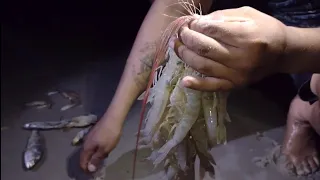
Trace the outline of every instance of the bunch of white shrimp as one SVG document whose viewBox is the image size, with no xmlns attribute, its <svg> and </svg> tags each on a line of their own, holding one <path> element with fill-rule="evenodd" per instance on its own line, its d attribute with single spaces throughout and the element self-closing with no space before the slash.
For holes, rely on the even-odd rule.
<svg viewBox="0 0 320 180">
<path fill-rule="evenodd" d="M 214 164 L 214 160 L 209 151 L 214 145 L 226 142 L 226 131 L 225 122 L 230 121 L 226 106 L 228 93 L 218 92 L 203 92 L 183 87 L 180 83 L 183 77 L 188 76 L 201 77 L 202 75 L 191 68 L 181 61 L 172 49 L 168 50 L 169 59 L 166 64 L 158 81 L 151 90 L 148 101 L 151 105 L 145 120 L 145 126 L 140 132 L 141 138 L 139 142 L 140 148 L 151 148 L 153 151 L 148 159 L 153 161 L 155 166 L 164 161 L 167 172 L 168 179 L 174 179 L 179 171 L 185 171 L 193 165 L 194 158 L 197 154 L 202 161 L 201 164 Z"/>
</svg>

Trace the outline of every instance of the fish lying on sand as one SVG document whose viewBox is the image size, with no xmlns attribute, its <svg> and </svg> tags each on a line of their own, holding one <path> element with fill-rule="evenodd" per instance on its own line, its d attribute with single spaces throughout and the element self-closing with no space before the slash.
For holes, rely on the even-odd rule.
<svg viewBox="0 0 320 180">
<path fill-rule="evenodd" d="M 47 92 L 47 96 L 51 96 L 59 93 L 59 91 L 57 90 L 53 91 L 51 91 Z"/>
<path fill-rule="evenodd" d="M 41 159 L 44 153 L 43 154 L 44 148 L 44 140 L 40 134 L 39 131 L 35 130 L 33 130 L 28 140 L 26 148 L 23 155 L 24 167 L 28 170 L 32 169 Z"/>
<path fill-rule="evenodd" d="M 24 124 L 23 127 L 24 129 L 33 130 L 50 130 L 54 129 L 71 128 L 79 128 L 88 126 L 96 123 L 97 121 L 97 116 L 92 114 L 88 114 L 90 115 L 85 115 L 74 117 L 70 119 L 64 119 L 60 121 L 42 122 L 32 122 Z"/>
<path fill-rule="evenodd" d="M 91 127 L 92 126 L 88 127 L 78 132 L 76 136 L 73 138 L 72 143 L 73 146 L 79 145 L 83 140 L 86 135 L 87 135 L 91 128 Z"/>
<path fill-rule="evenodd" d="M 46 101 L 35 101 L 27 103 L 24 105 L 27 107 L 34 107 L 38 109 L 47 108 L 51 108 L 52 104 Z"/>
</svg>

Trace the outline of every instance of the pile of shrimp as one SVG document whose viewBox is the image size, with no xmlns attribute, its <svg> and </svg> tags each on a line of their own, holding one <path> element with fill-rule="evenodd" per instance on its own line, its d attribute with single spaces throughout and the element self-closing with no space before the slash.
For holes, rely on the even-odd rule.
<svg viewBox="0 0 320 180">
<path fill-rule="evenodd" d="M 168 42 L 171 36 L 176 35 L 179 29 L 186 23 L 193 19 L 196 12 L 196 5 L 188 2 L 182 1 L 180 2 L 192 15 L 179 18 L 169 25 L 161 39 L 162 41 L 158 47 L 153 68 L 153 72 L 150 77 L 148 87 L 144 95 L 144 105 L 149 103 L 151 106 L 145 118 L 144 116 L 144 106 L 141 116 L 144 120 L 144 128 L 140 130 L 141 126 L 140 122 L 137 141 L 137 149 L 146 148 L 152 148 L 152 153 L 147 159 L 153 161 L 154 166 L 158 166 L 160 163 L 164 162 L 167 177 L 169 180 L 177 178 L 177 174 L 181 172 L 185 172 L 192 167 L 196 156 L 203 157 L 201 164 L 205 163 L 214 167 L 215 163 L 213 158 L 209 152 L 215 145 L 226 143 L 227 138 L 225 125 L 230 119 L 227 110 L 227 104 L 228 92 L 204 92 L 191 89 L 185 87 L 180 83 L 185 76 L 201 77 L 205 76 L 194 70 L 186 64 L 175 54 L 174 50 L 168 47 Z M 167 59 L 166 63 L 158 80 L 151 88 L 151 86 L 154 81 L 153 77 L 156 69 L 159 68 L 159 62 L 165 59 Z M 189 8 L 193 6 L 193 11 Z"/>
</svg>

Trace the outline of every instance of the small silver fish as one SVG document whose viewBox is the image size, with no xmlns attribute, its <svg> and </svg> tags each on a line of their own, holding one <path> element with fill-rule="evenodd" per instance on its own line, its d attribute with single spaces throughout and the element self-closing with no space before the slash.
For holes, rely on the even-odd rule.
<svg viewBox="0 0 320 180">
<path fill-rule="evenodd" d="M 81 102 L 77 102 L 69 104 L 68 104 L 64 106 L 59 110 L 61 111 L 66 111 L 67 110 L 75 107 L 81 105 Z"/>
<path fill-rule="evenodd" d="M 97 116 L 92 114 L 88 114 L 90 115 L 85 115 L 74 117 L 70 119 L 64 119 L 60 121 L 37 122 L 33 122 L 27 123 L 23 125 L 23 128 L 29 130 L 50 130 L 54 129 L 71 128 L 80 128 L 88 126 L 96 123 L 97 121 Z"/>
<path fill-rule="evenodd" d="M 82 104 L 80 97 L 80 95 L 75 92 L 71 91 L 63 91 L 59 93 L 64 97 L 64 98 L 69 100 L 69 104 L 68 104 L 64 106 L 59 110 L 64 111 L 65 111 L 69 109 L 73 108 Z"/>
<path fill-rule="evenodd" d="M 38 109 L 47 108 L 51 108 L 52 104 L 48 102 L 44 101 L 34 101 L 32 102 L 26 103 L 25 106 L 28 107 L 36 107 Z"/>
<path fill-rule="evenodd" d="M 92 127 L 88 127 L 78 132 L 76 136 L 74 137 L 72 141 L 72 145 L 75 146 L 81 143 L 86 135 L 87 135 L 91 128 Z"/>
<path fill-rule="evenodd" d="M 51 91 L 47 92 L 47 96 L 51 96 L 59 93 L 59 91 L 57 90 L 55 91 Z"/>
<path fill-rule="evenodd" d="M 70 121 L 61 120 L 63 121 L 59 121 L 43 122 L 33 122 L 27 123 L 23 125 L 23 128 L 29 130 L 48 130 L 57 129 L 61 129 L 65 127 L 66 127 L 69 122 Z"/>
<path fill-rule="evenodd" d="M 41 159 L 43 155 L 44 147 L 43 140 L 44 140 L 40 134 L 39 131 L 35 130 L 33 130 L 28 140 L 26 148 L 23 155 L 24 167 L 28 170 L 32 169 Z"/>
<path fill-rule="evenodd" d="M 67 124 L 66 128 L 79 128 L 88 126 L 96 123 L 97 121 L 98 120 L 96 115 L 92 114 L 87 114 L 89 115 L 85 115 L 74 117 L 70 119 L 68 124 Z"/>
</svg>

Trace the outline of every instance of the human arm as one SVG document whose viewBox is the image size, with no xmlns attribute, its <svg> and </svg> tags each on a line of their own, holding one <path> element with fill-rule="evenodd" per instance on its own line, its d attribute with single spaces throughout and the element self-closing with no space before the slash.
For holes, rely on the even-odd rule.
<svg viewBox="0 0 320 180">
<path fill-rule="evenodd" d="M 177 0 L 155 0 L 152 5 L 141 26 L 127 61 L 125 68 L 115 94 L 107 110 L 103 116 L 99 121 L 92 129 L 86 138 L 81 155 L 80 165 L 84 170 L 95 171 L 100 162 L 114 149 L 118 142 L 124 121 L 133 103 L 141 93 L 145 90 L 152 66 L 154 54 L 156 50 L 156 43 L 159 39 L 163 30 L 175 19 L 162 15 L 165 13 L 171 16 L 181 16 L 179 12 L 187 13 L 181 5 L 168 6 L 177 2 Z M 212 0 L 204 0 L 203 4 L 207 4 Z"/>
<path fill-rule="evenodd" d="M 177 0 L 155 0 L 152 5 L 141 26 L 127 61 L 123 74 L 111 103 L 102 120 L 107 119 L 111 120 L 116 119 L 118 125 L 122 126 L 126 116 L 136 98 L 145 90 L 150 73 L 156 48 L 156 41 L 158 41 L 162 32 L 174 18 L 164 16 L 163 14 L 165 13 L 176 18 L 183 15 L 177 11 L 187 14 L 186 10 L 180 5 L 171 5 L 177 2 Z M 204 0 L 201 4 L 208 4 L 203 8 L 206 8 L 211 0 Z M 117 118 L 112 119 L 108 118 L 110 115 Z M 198 4 L 201 0 L 197 0 L 194 4 Z"/>
<path fill-rule="evenodd" d="M 316 28 L 300 28 L 288 26 L 286 28 L 286 46 L 283 57 L 283 64 L 279 72 L 288 73 L 301 73 L 305 72 L 314 73 L 320 73 L 320 27 Z"/>
</svg>

